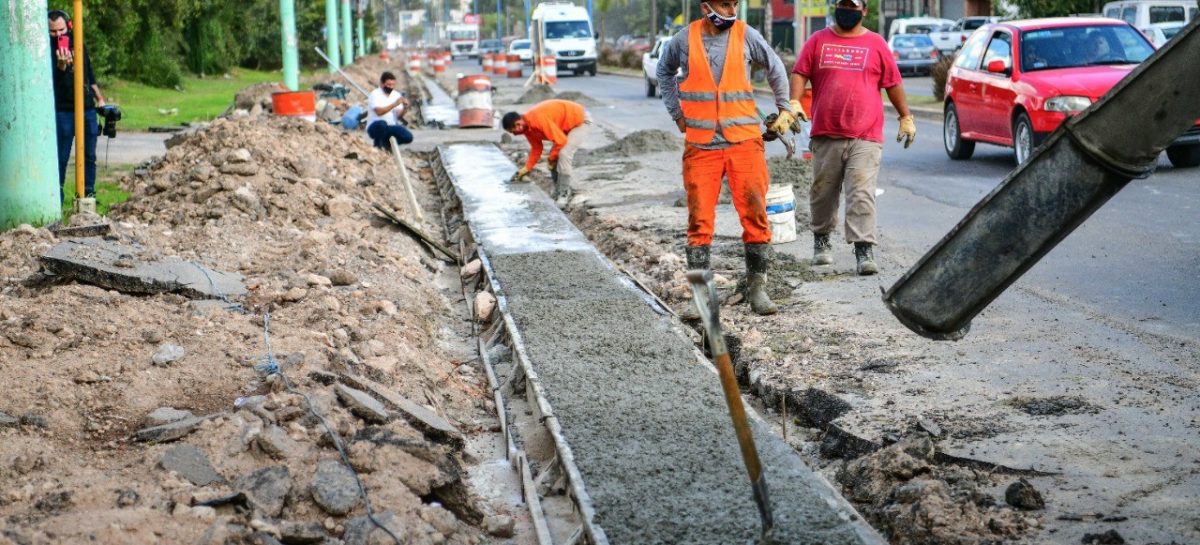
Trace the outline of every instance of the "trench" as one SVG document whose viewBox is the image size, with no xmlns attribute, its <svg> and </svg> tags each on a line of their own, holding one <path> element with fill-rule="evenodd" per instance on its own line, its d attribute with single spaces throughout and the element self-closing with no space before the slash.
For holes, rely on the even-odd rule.
<svg viewBox="0 0 1200 545">
<path fill-rule="evenodd" d="M 759 537 L 759 522 L 715 371 L 697 350 L 679 322 L 601 254 L 540 190 L 530 184 L 504 184 L 516 167 L 493 145 L 464 144 L 439 147 L 434 166 L 444 199 L 448 201 L 447 228 L 467 254 L 481 259 L 481 278 L 467 284 L 495 296 L 497 309 L 481 326 L 481 353 L 495 374 L 499 394 L 513 401 L 504 410 L 506 427 L 512 438 L 510 456 L 530 462 L 535 482 L 555 484 L 539 488 L 544 492 L 565 492 L 579 518 L 577 529 L 558 532 L 569 540 L 581 537 L 588 543 L 658 543 L 723 544 L 753 541 Z M 799 455 L 755 416 L 752 424 L 775 507 L 775 542 L 839 544 L 884 542 L 825 480 L 806 466 Z M 534 417 L 512 410 L 520 401 Z"/>
</svg>

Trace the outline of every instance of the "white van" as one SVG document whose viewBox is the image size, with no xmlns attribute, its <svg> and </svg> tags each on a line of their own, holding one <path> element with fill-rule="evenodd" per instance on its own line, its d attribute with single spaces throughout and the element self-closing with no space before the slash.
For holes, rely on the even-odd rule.
<svg viewBox="0 0 1200 545">
<path fill-rule="evenodd" d="M 900 34 L 928 34 L 931 32 L 947 30 L 954 26 L 956 22 L 952 20 L 946 19 L 927 17 L 907 17 L 892 20 L 889 28 L 888 37 Z"/>
<path fill-rule="evenodd" d="M 585 8 L 566 1 L 549 1 L 538 4 L 531 17 L 532 21 L 531 36 L 534 54 L 540 57 L 544 51 L 553 52 L 556 57 L 558 71 L 570 71 L 577 75 L 586 72 L 593 76 L 597 74 L 597 51 L 596 38 L 591 21 Z"/>
<path fill-rule="evenodd" d="M 1105 17 L 1123 20 L 1143 32 L 1147 32 L 1151 25 L 1159 23 L 1181 22 L 1186 23 L 1197 17 L 1200 9 L 1196 0 L 1125 0 L 1106 3 L 1102 12 Z"/>
</svg>

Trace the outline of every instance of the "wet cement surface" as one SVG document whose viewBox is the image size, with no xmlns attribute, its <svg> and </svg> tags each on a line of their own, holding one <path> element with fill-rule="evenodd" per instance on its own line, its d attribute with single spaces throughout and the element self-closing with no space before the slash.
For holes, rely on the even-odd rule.
<svg viewBox="0 0 1200 545">
<path fill-rule="evenodd" d="M 558 226 L 566 220 L 535 187 L 501 183 L 511 170 L 478 168 L 504 158 L 495 147 L 462 145 L 442 149 L 448 171 L 457 179 L 465 215 L 489 256 L 509 309 L 521 331 L 528 353 L 575 457 L 596 510 L 596 520 L 614 544 L 737 544 L 757 541 L 761 526 L 716 374 L 695 360 L 692 344 L 672 330 L 671 322 L 657 314 L 572 227 L 560 232 Z M 777 542 L 823 544 L 880 543 L 838 500 L 827 483 L 813 474 L 792 449 L 756 422 L 756 436 L 775 510 Z"/>
</svg>

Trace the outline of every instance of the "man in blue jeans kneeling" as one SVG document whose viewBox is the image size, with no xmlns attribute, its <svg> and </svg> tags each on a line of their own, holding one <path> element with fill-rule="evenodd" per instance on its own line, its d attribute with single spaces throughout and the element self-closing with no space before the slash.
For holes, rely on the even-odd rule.
<svg viewBox="0 0 1200 545">
<path fill-rule="evenodd" d="M 397 118 L 408 105 L 408 100 L 395 90 L 396 76 L 391 72 L 383 72 L 380 79 L 380 87 L 372 91 L 368 97 L 367 134 L 373 141 L 375 147 L 386 149 L 390 147 L 388 138 L 395 138 L 398 144 L 410 144 L 413 140 L 413 134 L 399 123 Z"/>
</svg>

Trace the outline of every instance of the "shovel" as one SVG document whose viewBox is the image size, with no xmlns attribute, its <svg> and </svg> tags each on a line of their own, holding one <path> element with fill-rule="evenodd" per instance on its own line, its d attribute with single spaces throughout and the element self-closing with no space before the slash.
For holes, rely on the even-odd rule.
<svg viewBox="0 0 1200 545">
<path fill-rule="evenodd" d="M 712 282 L 712 273 L 708 270 L 691 270 L 687 274 L 696 306 L 702 321 L 713 359 L 718 371 L 723 391 L 735 429 L 743 459 L 751 482 L 754 500 L 757 505 L 762 525 L 761 543 L 769 543 L 773 524 L 773 517 L 766 482 L 743 404 L 732 364 L 719 322 L 717 295 Z"/>
</svg>

